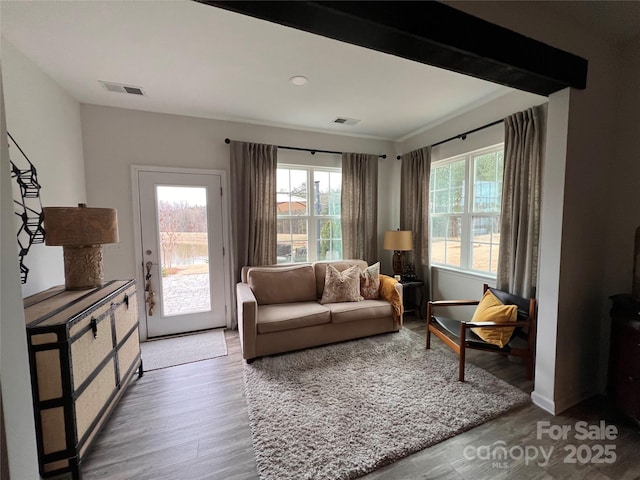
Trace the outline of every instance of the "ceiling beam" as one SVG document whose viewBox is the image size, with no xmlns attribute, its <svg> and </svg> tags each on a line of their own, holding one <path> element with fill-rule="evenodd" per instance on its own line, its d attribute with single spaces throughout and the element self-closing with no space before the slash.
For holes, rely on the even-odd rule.
<svg viewBox="0 0 640 480">
<path fill-rule="evenodd" d="M 545 44 L 437 2 L 429 1 L 223 1 L 198 0 L 199 2 L 360 46 L 522 90 L 546 96 L 567 87 L 582 89 L 586 87 L 588 60 Z"/>
</svg>

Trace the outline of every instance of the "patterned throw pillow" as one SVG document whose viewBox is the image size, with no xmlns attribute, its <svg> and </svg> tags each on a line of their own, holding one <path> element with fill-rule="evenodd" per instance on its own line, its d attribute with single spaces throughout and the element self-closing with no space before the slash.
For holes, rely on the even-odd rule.
<svg viewBox="0 0 640 480">
<path fill-rule="evenodd" d="M 379 294 L 380 282 L 379 278 L 380 268 L 380 262 L 377 262 L 363 271 L 360 276 L 360 294 L 365 299 L 379 299 Z"/>
<path fill-rule="evenodd" d="M 320 301 L 321 304 L 343 302 L 355 302 L 361 300 L 360 291 L 360 269 L 355 265 L 341 272 L 330 264 L 326 268 L 325 285 L 322 297 Z"/>
</svg>

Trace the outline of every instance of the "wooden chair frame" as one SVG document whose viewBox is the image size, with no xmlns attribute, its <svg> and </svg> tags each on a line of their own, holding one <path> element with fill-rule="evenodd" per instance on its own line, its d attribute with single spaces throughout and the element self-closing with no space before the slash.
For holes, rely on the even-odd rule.
<svg viewBox="0 0 640 480">
<path fill-rule="evenodd" d="M 527 318 L 513 322 L 498 323 L 494 322 L 482 322 L 460 321 L 460 327 L 458 335 L 454 338 L 446 334 L 444 330 L 440 325 L 434 315 L 434 310 L 438 307 L 467 306 L 480 304 L 479 300 L 455 300 L 429 301 L 427 305 L 426 336 L 426 348 L 430 350 L 431 335 L 432 333 L 459 356 L 459 381 L 464 381 L 464 371 L 466 355 L 466 349 L 472 349 L 501 354 L 507 356 L 511 355 L 524 359 L 527 379 L 532 379 L 535 355 L 536 323 L 536 299 L 530 297 L 529 301 Z M 527 348 L 516 348 L 508 346 L 502 349 L 490 344 L 479 341 L 467 341 L 467 330 L 471 328 L 504 328 L 506 327 L 519 327 L 514 332 L 514 336 L 518 335 L 519 328 L 527 330 Z M 483 293 L 487 291 L 489 285 L 483 284 Z"/>
</svg>

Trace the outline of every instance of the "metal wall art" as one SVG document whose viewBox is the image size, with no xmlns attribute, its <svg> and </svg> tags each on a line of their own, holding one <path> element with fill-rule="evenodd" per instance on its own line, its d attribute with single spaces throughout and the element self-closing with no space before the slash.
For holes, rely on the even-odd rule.
<svg viewBox="0 0 640 480">
<path fill-rule="evenodd" d="M 24 152 L 8 132 L 8 136 L 11 141 L 9 145 L 9 153 L 11 168 L 11 175 L 16 181 L 19 189 L 20 199 L 14 199 L 15 207 L 15 213 L 22 221 L 17 233 L 17 240 L 19 248 L 19 261 L 22 285 L 26 283 L 29 269 L 24 263 L 24 259 L 33 244 L 44 243 L 45 233 L 43 226 L 43 215 L 40 194 L 41 186 L 38 182 L 36 169 Z"/>
</svg>

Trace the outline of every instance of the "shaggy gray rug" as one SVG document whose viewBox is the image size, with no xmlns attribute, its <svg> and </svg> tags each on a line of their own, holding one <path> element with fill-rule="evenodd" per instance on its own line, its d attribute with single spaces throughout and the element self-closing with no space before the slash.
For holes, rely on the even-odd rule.
<svg viewBox="0 0 640 480">
<path fill-rule="evenodd" d="M 254 449 L 259 474 L 263 480 L 306 479 L 352 479 L 490 420 L 509 410 L 530 402 L 530 396 L 481 369 L 467 364 L 465 383 L 458 382 L 457 356 L 444 348 L 425 350 L 423 337 L 406 329 L 399 332 L 260 359 L 244 366 L 244 375 Z"/>
<path fill-rule="evenodd" d="M 213 358 L 227 355 L 227 350 L 224 329 L 217 329 L 201 333 L 189 334 L 141 342 L 141 352 L 144 371 L 149 371 Z"/>
</svg>

